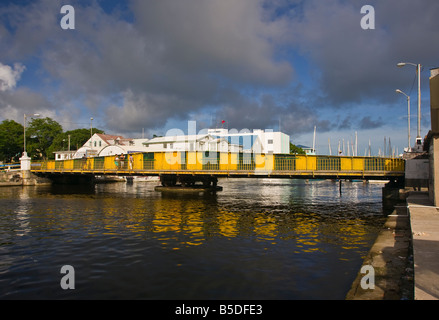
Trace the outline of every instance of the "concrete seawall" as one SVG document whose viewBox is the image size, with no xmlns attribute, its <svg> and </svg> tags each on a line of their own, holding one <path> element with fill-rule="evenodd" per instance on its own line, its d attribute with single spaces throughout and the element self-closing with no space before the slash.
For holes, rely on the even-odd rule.
<svg viewBox="0 0 439 320">
<path fill-rule="evenodd" d="M 401 203 L 388 218 L 369 253 L 363 262 L 363 266 L 368 265 L 373 267 L 375 271 L 375 289 L 363 289 L 360 282 L 366 274 L 359 273 L 346 297 L 347 300 L 439 300 L 439 208 L 432 204 L 428 192 L 420 191 L 409 191 L 405 203 Z"/>
<path fill-rule="evenodd" d="M 407 207 L 404 202 L 396 205 L 393 211 L 389 216 L 377 238 L 363 262 L 363 266 L 372 266 L 374 271 L 374 289 L 363 289 L 361 282 L 366 273 L 359 272 L 350 290 L 346 296 L 346 300 L 413 300 L 413 288 L 414 278 L 411 233 L 410 222 Z"/>
<path fill-rule="evenodd" d="M 51 182 L 50 180 L 36 176 L 29 171 L 12 170 L 5 172 L 0 172 L 0 187 L 19 186 L 26 186 L 41 185 L 50 184 Z"/>
<path fill-rule="evenodd" d="M 20 171 L 9 171 L 7 172 L 0 172 L 0 186 L 10 186 L 21 185 L 23 184 L 22 179 L 22 172 Z"/>
</svg>

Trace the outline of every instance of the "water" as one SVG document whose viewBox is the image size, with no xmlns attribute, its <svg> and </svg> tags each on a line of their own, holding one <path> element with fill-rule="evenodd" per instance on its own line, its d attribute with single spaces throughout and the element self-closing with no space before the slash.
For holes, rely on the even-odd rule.
<svg viewBox="0 0 439 320">
<path fill-rule="evenodd" d="M 344 299 L 385 219 L 381 201 L 381 185 L 345 182 L 340 196 L 337 182 L 264 179 L 219 179 L 223 191 L 213 194 L 167 194 L 154 191 L 155 182 L 100 184 L 93 186 L 48 186 L 0 188 L 0 299 L 278 299 Z M 62 290 L 60 283 L 64 275 L 60 272 L 62 265 L 71 265 L 74 269 L 75 290 Z"/>
</svg>

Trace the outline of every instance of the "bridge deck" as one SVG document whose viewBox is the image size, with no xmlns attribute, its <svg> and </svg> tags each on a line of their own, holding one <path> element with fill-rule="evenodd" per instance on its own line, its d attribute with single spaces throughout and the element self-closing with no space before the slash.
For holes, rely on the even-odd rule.
<svg viewBox="0 0 439 320">
<path fill-rule="evenodd" d="M 122 162 L 118 161 L 115 156 L 100 157 L 33 163 L 31 167 L 32 172 L 49 175 L 65 175 L 78 174 L 140 176 L 175 175 L 188 175 L 197 176 L 206 175 L 218 177 L 257 177 L 319 179 L 381 179 L 385 180 L 404 177 L 404 160 L 392 158 L 364 157 L 316 156 L 296 155 L 256 155 L 250 154 L 191 152 L 158 152 L 154 153 L 140 153 L 132 154 L 132 160 L 126 159 Z"/>
</svg>

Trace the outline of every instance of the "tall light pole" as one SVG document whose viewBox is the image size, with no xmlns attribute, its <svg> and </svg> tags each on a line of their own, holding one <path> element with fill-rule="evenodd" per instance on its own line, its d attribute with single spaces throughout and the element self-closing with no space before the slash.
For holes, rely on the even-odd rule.
<svg viewBox="0 0 439 320">
<path fill-rule="evenodd" d="M 27 157 L 26 146 L 26 119 L 28 116 L 33 117 L 38 117 L 41 115 L 36 113 L 34 114 L 24 114 L 24 126 L 23 124 L 24 132 L 24 146 L 23 157 Z"/>
<path fill-rule="evenodd" d="M 410 96 L 409 96 L 399 89 L 397 89 L 396 92 L 405 95 L 407 99 L 407 102 L 408 106 L 407 105 L 408 113 L 408 147 L 407 152 L 410 152 L 411 150 L 410 145 L 411 147 L 410 136 Z"/>
<path fill-rule="evenodd" d="M 412 65 L 416 67 L 417 76 L 418 80 L 418 124 L 417 133 L 416 144 L 420 144 L 420 142 L 417 142 L 421 139 L 420 128 L 421 108 L 421 97 L 420 80 L 421 64 L 416 64 L 408 62 L 401 62 L 397 64 L 398 67 L 402 67 L 406 65 L 407 64 Z"/>
<path fill-rule="evenodd" d="M 92 133 L 92 125 L 93 117 L 90 118 L 91 122 L 90 128 L 90 132 L 91 138 L 93 134 Z"/>
</svg>

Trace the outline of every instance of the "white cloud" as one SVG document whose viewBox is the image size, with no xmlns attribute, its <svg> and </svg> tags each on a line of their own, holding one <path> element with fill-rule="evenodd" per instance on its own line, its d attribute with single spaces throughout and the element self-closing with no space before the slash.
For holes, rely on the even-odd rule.
<svg viewBox="0 0 439 320">
<path fill-rule="evenodd" d="M 16 87 L 17 82 L 20 78 L 22 73 L 25 69 L 25 68 L 26 67 L 19 63 L 15 63 L 12 69 L 9 65 L 5 65 L 1 63 L 0 64 L 0 91 L 5 91 L 13 89 Z"/>
<path fill-rule="evenodd" d="M 162 49 L 160 53 L 160 62 L 184 73 L 208 73 L 217 75 L 233 82 L 262 85 L 284 85 L 291 79 L 292 67 L 286 62 L 275 58 L 276 40 L 287 31 L 284 24 L 276 20 L 267 20 L 264 16 L 264 11 L 261 1 L 249 0 L 208 0 L 187 0 L 171 1 L 167 0 L 155 1 L 136 0 L 132 3 L 138 23 L 137 28 L 147 39 L 153 42 Z"/>
<path fill-rule="evenodd" d="M 25 111 L 45 108 L 56 111 L 57 116 L 100 120 L 105 130 L 119 132 L 161 129 L 173 122 L 192 120 L 203 114 L 225 118 L 234 128 L 276 128 L 281 120 L 282 129 L 292 135 L 311 132 L 316 124 L 320 131 L 377 127 L 382 121 L 387 126 L 391 121 L 384 114 L 402 100 L 394 93 L 395 87 L 409 92 L 415 75 L 413 68 L 395 68 L 398 61 L 420 62 L 424 65 L 424 80 L 429 66 L 436 66 L 438 45 L 434 40 L 439 25 L 437 0 L 421 0 L 415 3 L 409 0 L 369 1 L 375 8 L 377 29 L 366 31 L 360 27 L 362 1 L 328 0 L 208 0 L 131 0 L 122 7 L 129 13 L 108 9 L 106 1 L 72 1 L 76 15 L 76 30 L 65 31 L 59 27 L 59 3 L 49 0 L 39 0 L 25 6 L 13 5 L 0 7 L 0 61 L 8 65 L 0 76 L 0 110 L 13 114 L 14 109 L 18 109 L 18 115 Z M 14 66 L 13 61 L 21 61 L 35 80 L 30 88 L 16 87 L 22 72 L 20 65 Z M 422 80 L 423 90 L 428 89 L 426 81 Z"/>
</svg>

